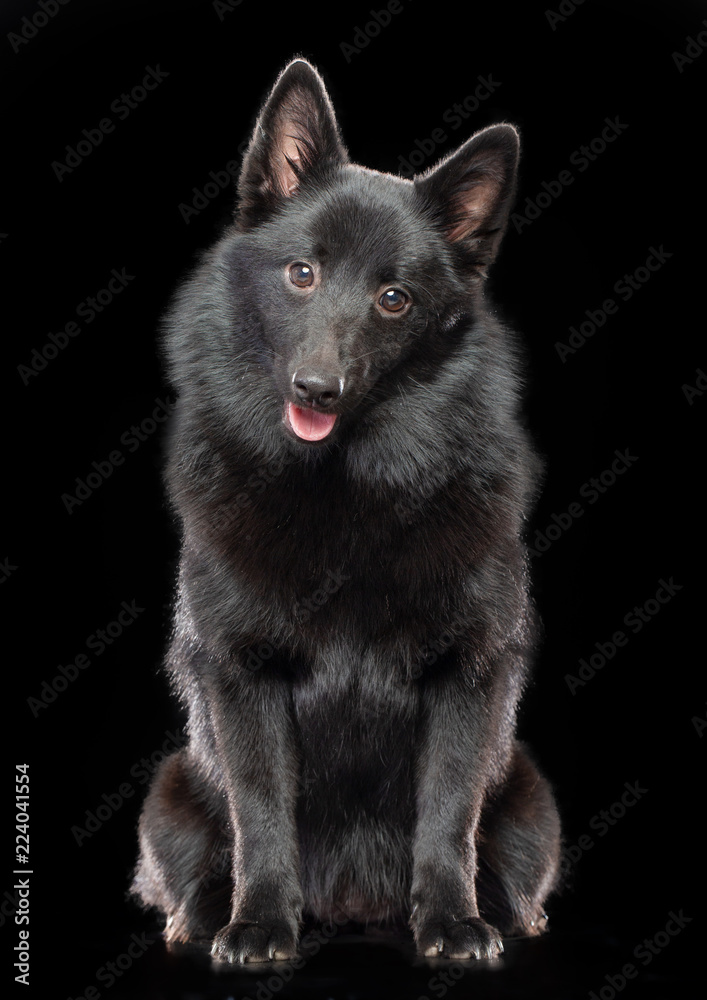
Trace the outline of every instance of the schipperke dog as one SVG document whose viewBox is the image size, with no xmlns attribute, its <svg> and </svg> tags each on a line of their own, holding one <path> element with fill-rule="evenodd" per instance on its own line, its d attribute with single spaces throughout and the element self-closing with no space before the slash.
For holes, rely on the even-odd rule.
<svg viewBox="0 0 707 1000">
<path fill-rule="evenodd" d="M 408 929 L 421 956 L 495 958 L 503 935 L 534 935 L 545 927 L 544 902 L 558 880 L 560 832 L 552 791 L 515 735 L 516 712 L 537 632 L 528 591 L 524 531 L 540 468 L 519 411 L 518 353 L 512 335 L 486 300 L 485 277 L 501 242 L 514 193 L 519 145 L 516 129 L 505 123 L 481 130 L 436 166 L 409 180 L 350 163 L 323 80 L 308 62 L 297 58 L 281 73 L 257 121 L 239 178 L 236 219 L 176 295 L 165 325 L 166 368 L 179 397 L 168 442 L 167 487 L 183 535 L 174 629 L 166 666 L 188 715 L 188 744 L 161 764 L 144 806 L 133 893 L 165 914 L 167 942 L 208 941 L 215 958 L 233 963 L 295 958 L 302 921 L 346 920 Z"/>
</svg>

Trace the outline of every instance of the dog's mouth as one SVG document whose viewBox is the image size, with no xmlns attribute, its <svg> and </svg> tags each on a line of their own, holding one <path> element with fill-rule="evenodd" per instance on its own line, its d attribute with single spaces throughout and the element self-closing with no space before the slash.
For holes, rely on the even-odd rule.
<svg viewBox="0 0 707 1000">
<path fill-rule="evenodd" d="M 309 407 L 301 407 L 288 401 L 285 405 L 283 420 L 287 428 L 299 439 L 312 442 L 320 441 L 326 438 L 332 431 L 337 420 L 337 414 L 322 412 Z"/>
</svg>

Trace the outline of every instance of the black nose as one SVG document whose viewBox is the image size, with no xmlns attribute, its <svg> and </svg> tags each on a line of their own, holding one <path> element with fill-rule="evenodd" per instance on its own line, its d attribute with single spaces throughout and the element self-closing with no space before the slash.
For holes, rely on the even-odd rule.
<svg viewBox="0 0 707 1000">
<path fill-rule="evenodd" d="M 344 381 L 341 377 L 309 370 L 303 368 L 294 373 L 293 380 L 293 385 L 296 396 L 304 403 L 316 405 L 323 408 L 329 407 L 339 399 L 343 391 Z"/>
</svg>

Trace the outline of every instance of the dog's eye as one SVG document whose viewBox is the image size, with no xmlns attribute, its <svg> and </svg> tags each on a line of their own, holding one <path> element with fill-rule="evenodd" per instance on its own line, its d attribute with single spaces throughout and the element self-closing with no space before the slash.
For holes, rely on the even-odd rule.
<svg viewBox="0 0 707 1000">
<path fill-rule="evenodd" d="M 289 267 L 289 274 L 291 282 L 298 287 L 303 288 L 311 286 L 314 280 L 314 272 L 311 266 L 303 262 L 296 262 Z"/>
<path fill-rule="evenodd" d="M 380 307 L 389 312 L 400 312 L 405 308 L 409 301 L 408 295 L 400 289 L 390 288 L 383 293 L 379 300 Z"/>
</svg>

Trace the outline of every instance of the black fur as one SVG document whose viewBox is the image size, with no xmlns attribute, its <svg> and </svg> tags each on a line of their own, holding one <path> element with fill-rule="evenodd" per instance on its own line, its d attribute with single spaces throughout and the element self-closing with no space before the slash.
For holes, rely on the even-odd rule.
<svg viewBox="0 0 707 1000">
<path fill-rule="evenodd" d="M 189 716 L 189 744 L 162 764 L 143 809 L 134 893 L 165 913 L 167 941 L 209 939 L 219 960 L 238 961 L 292 957 L 303 915 L 410 924 L 420 954 L 496 957 L 502 934 L 536 934 L 544 924 L 543 905 L 558 876 L 559 824 L 551 790 L 515 737 L 515 716 L 536 632 L 527 590 L 524 521 L 536 487 L 538 463 L 520 419 L 514 340 L 485 302 L 484 279 L 504 230 L 514 190 L 519 137 L 509 124 L 483 130 L 430 171 L 410 181 L 349 164 L 323 83 L 310 64 L 297 59 L 282 73 L 260 116 L 243 166 L 236 221 L 178 293 L 166 325 L 167 370 L 180 398 L 171 433 L 167 483 L 183 532 L 179 592 L 168 669 Z M 287 402 L 337 417 L 333 430 L 320 441 L 302 440 L 283 417 Z M 294 285 L 290 266 L 305 261 L 313 278 L 310 287 Z"/>
</svg>

